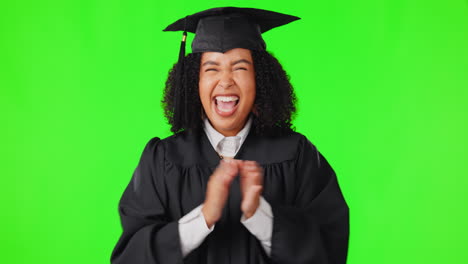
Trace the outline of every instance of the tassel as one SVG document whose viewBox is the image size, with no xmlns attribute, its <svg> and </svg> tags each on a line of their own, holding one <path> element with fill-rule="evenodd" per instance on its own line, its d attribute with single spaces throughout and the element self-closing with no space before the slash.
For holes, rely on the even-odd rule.
<svg viewBox="0 0 468 264">
<path fill-rule="evenodd" d="M 179 64 L 181 61 L 183 64 L 183 60 L 185 56 L 185 48 L 186 44 L 187 32 L 185 31 L 184 30 L 182 40 L 181 42 L 179 56 L 178 60 Z"/>
<path fill-rule="evenodd" d="M 184 104 L 182 107 L 183 111 L 182 109 L 183 118 L 184 122 L 183 123 L 185 127 L 190 126 L 188 123 L 188 115 L 189 117 L 188 108 L 188 91 L 186 78 L 185 73 L 185 64 L 184 66 L 185 50 L 186 44 L 187 32 L 184 30 L 180 48 L 179 58 L 179 62 L 181 65 L 182 72 L 181 73 L 182 83 L 184 87 L 183 96 L 184 100 Z"/>
<path fill-rule="evenodd" d="M 184 28 L 183 36 L 181 41 L 179 54 L 177 66 L 176 71 L 177 73 L 175 97 L 174 112 L 174 119 L 175 123 L 180 125 L 180 128 L 187 128 L 188 124 L 188 109 L 187 105 L 188 101 L 188 94 L 187 87 L 185 79 L 185 69 L 184 64 L 186 41 L 187 33 Z M 181 86 L 184 86 L 182 90 Z"/>
</svg>

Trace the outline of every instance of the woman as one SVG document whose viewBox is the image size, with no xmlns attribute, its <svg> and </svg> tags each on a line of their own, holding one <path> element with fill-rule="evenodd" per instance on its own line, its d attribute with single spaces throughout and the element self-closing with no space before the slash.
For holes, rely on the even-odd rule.
<svg viewBox="0 0 468 264">
<path fill-rule="evenodd" d="M 192 45 L 192 53 L 185 57 L 183 44 L 179 61 L 171 71 L 167 80 L 163 105 L 174 135 L 165 139 L 153 138 L 147 144 L 133 176 L 120 201 L 119 208 L 123 229 L 123 233 L 112 254 L 111 263 L 345 263 L 348 243 L 348 208 L 340 191 L 334 171 L 313 145 L 302 135 L 292 130 L 291 117 L 295 110 L 295 96 L 286 74 L 276 59 L 267 52 L 261 34 L 269 29 L 291 22 L 299 18 L 264 10 L 245 8 L 217 8 L 204 11 L 182 19 L 171 25 L 165 30 L 182 30 L 197 33 Z"/>
</svg>

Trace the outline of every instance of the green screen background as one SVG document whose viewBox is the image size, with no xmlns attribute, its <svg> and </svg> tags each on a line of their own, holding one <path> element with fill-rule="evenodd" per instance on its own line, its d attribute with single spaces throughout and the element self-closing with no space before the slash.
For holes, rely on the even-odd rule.
<svg viewBox="0 0 468 264">
<path fill-rule="evenodd" d="M 468 61 L 468 1 L 440 0 L 274 1 L 143 1 L 90 0 L 74 1 L 45 0 L 41 1 L 1 1 L 0 6 L 0 132 L 1 174 L 0 263 L 108 263 L 111 252 L 121 232 L 117 209 L 118 200 L 130 179 L 145 144 L 154 136 L 165 137 L 171 134 L 159 107 L 163 86 L 169 68 L 176 61 L 181 33 L 162 33 L 163 28 L 180 17 L 209 8 L 226 5 L 263 8 L 300 16 L 301 20 L 264 34 L 269 49 L 280 61 L 290 75 L 298 97 L 298 113 L 294 123 L 298 131 L 306 135 L 327 158 L 336 171 L 351 213 L 351 229 L 348 263 L 464 263 L 468 257 L 467 165 Z"/>
</svg>

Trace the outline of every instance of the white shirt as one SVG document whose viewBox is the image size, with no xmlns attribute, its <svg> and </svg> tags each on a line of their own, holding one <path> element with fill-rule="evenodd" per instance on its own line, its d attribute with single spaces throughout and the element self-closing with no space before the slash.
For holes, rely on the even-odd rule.
<svg viewBox="0 0 468 264">
<path fill-rule="evenodd" d="M 202 210 L 203 204 L 201 204 L 183 217 L 178 222 L 179 233 L 183 257 L 187 255 L 201 244 L 206 237 L 214 230 L 215 225 L 208 229 Z M 254 214 L 249 219 L 245 219 L 244 214 L 239 221 L 259 240 L 267 255 L 271 256 L 271 242 L 273 227 L 273 215 L 271 207 L 267 201 L 261 195 L 259 206 Z M 245 140 L 251 128 L 252 119 L 250 116 L 244 127 L 236 136 L 226 137 L 213 128 L 208 119 L 204 119 L 204 130 L 213 148 L 221 155 L 225 157 L 234 157 L 237 153 Z"/>
<path fill-rule="evenodd" d="M 216 151 L 217 152 L 224 157 L 234 157 L 237 153 L 241 146 L 245 140 L 251 128 L 252 118 L 250 117 L 247 121 L 244 127 L 236 136 L 226 137 L 213 128 L 211 124 L 207 118 L 205 118 L 204 123 L 204 130 L 211 144 Z"/>
</svg>

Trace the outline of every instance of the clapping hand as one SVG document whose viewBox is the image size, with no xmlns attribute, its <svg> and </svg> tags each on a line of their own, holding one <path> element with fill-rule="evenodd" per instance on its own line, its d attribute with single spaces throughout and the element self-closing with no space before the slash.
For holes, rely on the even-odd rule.
<svg viewBox="0 0 468 264">
<path fill-rule="evenodd" d="M 220 219 L 229 193 L 230 186 L 234 178 L 239 174 L 240 176 L 240 186 L 242 195 L 241 210 L 246 218 L 250 218 L 256 211 L 259 205 L 260 197 L 263 187 L 263 169 L 254 161 L 246 161 L 231 159 L 221 160 L 220 164 L 211 176 L 208 182 L 206 195 L 204 205 L 202 209 L 207 225 L 209 228 Z"/>
<path fill-rule="evenodd" d="M 226 159 L 221 161 L 219 165 L 210 177 L 209 182 L 208 180 L 206 195 L 204 205 L 202 209 L 207 225 L 209 228 L 221 218 L 223 208 L 224 208 L 229 192 L 230 186 L 233 180 L 239 173 L 238 164 L 237 160 L 230 160 Z"/>
<path fill-rule="evenodd" d="M 260 197 L 263 187 L 263 169 L 257 162 L 253 161 L 241 161 L 238 163 L 240 174 L 240 184 L 242 196 L 241 210 L 246 218 L 250 218 L 256 211 L 259 205 L 260 201 Z"/>
</svg>

